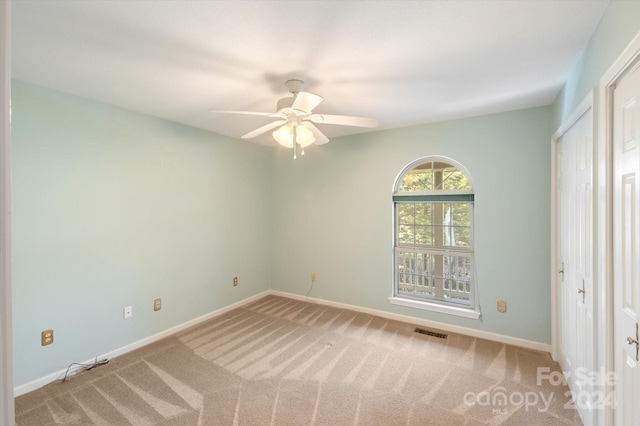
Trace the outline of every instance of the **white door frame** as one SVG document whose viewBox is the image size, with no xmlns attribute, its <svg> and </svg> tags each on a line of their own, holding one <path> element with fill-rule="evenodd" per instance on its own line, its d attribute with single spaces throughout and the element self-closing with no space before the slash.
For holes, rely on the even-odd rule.
<svg viewBox="0 0 640 426">
<path fill-rule="evenodd" d="M 0 33 L 0 118 L 0 270 L 0 334 L 0 425 L 13 425 L 15 421 L 13 380 L 12 309 L 11 262 L 11 172 L 10 164 L 11 160 L 10 139 L 10 91 L 11 87 L 10 46 L 10 20 L 11 0 L 0 2 L 0 28 L 4 28 Z"/>
<path fill-rule="evenodd" d="M 597 151 L 598 155 L 597 164 L 597 214 L 597 279 L 599 283 L 607 283 L 598 287 L 598 335 L 602 338 L 598 347 L 598 359 L 604 361 L 598 363 L 608 372 L 614 371 L 614 353 L 613 330 L 614 320 L 613 297 L 613 270 L 612 266 L 613 234 L 612 223 L 613 213 L 612 173 L 613 165 L 612 160 L 613 132 L 613 92 L 618 82 L 640 59 L 640 31 L 600 80 L 599 89 L 599 118 L 600 128 Z M 599 424 L 614 425 L 614 413 L 611 407 L 607 406 L 605 410 L 600 410 Z"/>
</svg>

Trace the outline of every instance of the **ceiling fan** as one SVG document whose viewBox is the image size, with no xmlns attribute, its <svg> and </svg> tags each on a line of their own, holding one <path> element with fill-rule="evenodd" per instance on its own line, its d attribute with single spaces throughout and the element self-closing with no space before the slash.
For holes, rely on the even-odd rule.
<svg viewBox="0 0 640 426">
<path fill-rule="evenodd" d="M 295 159 L 298 145 L 304 154 L 304 148 L 314 143 L 320 145 L 330 141 L 314 124 L 326 124 L 373 128 L 378 126 L 378 120 L 371 118 L 338 115 L 320 114 L 313 113 L 313 109 L 319 105 L 324 99 L 320 96 L 312 93 L 300 91 L 304 81 L 293 79 L 284 83 L 293 96 L 280 99 L 277 103 L 277 111 L 272 113 L 264 112 L 221 110 L 210 110 L 210 112 L 221 113 L 265 116 L 276 119 L 269 123 L 241 136 L 245 139 L 251 139 L 274 129 L 272 135 L 279 144 L 294 150 Z"/>
</svg>

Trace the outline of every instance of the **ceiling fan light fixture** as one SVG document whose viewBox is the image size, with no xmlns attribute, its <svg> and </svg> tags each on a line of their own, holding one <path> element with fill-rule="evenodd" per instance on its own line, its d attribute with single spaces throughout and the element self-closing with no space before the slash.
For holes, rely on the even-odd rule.
<svg viewBox="0 0 640 426">
<path fill-rule="evenodd" d="M 310 145 L 315 142 L 315 138 L 311 130 L 303 124 L 291 125 L 285 124 L 274 131 L 272 134 L 275 140 L 281 145 L 288 148 L 293 148 L 294 132 L 295 134 L 296 143 L 303 148 Z"/>
<path fill-rule="evenodd" d="M 316 140 L 311 130 L 303 124 L 296 125 L 296 139 L 297 143 L 301 145 L 303 148 L 310 145 L 316 141 Z"/>
<path fill-rule="evenodd" d="M 272 134 L 275 140 L 281 145 L 288 148 L 293 148 L 293 135 L 291 126 L 285 124 L 274 131 Z"/>
</svg>

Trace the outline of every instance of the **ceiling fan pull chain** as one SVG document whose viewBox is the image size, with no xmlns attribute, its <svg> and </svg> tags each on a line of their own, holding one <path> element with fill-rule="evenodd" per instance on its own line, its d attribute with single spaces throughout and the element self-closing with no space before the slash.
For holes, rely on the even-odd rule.
<svg viewBox="0 0 640 426">
<path fill-rule="evenodd" d="M 297 152 L 296 154 L 297 148 L 296 146 L 297 144 L 296 129 L 297 128 L 293 127 L 292 135 L 293 139 L 293 156 L 294 160 L 297 159 Z"/>
</svg>

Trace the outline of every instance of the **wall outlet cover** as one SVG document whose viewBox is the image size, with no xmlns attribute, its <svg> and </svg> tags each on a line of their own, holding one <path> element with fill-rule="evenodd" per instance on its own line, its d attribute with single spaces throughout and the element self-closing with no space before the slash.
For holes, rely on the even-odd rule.
<svg viewBox="0 0 640 426">
<path fill-rule="evenodd" d="M 130 319 L 132 316 L 133 315 L 132 310 L 132 306 L 126 306 L 128 307 L 124 307 L 123 312 L 124 319 Z"/>
<path fill-rule="evenodd" d="M 52 344 L 54 341 L 54 334 L 53 329 L 46 329 L 48 330 L 43 330 L 41 333 L 41 344 L 42 346 L 46 346 Z"/>
</svg>

